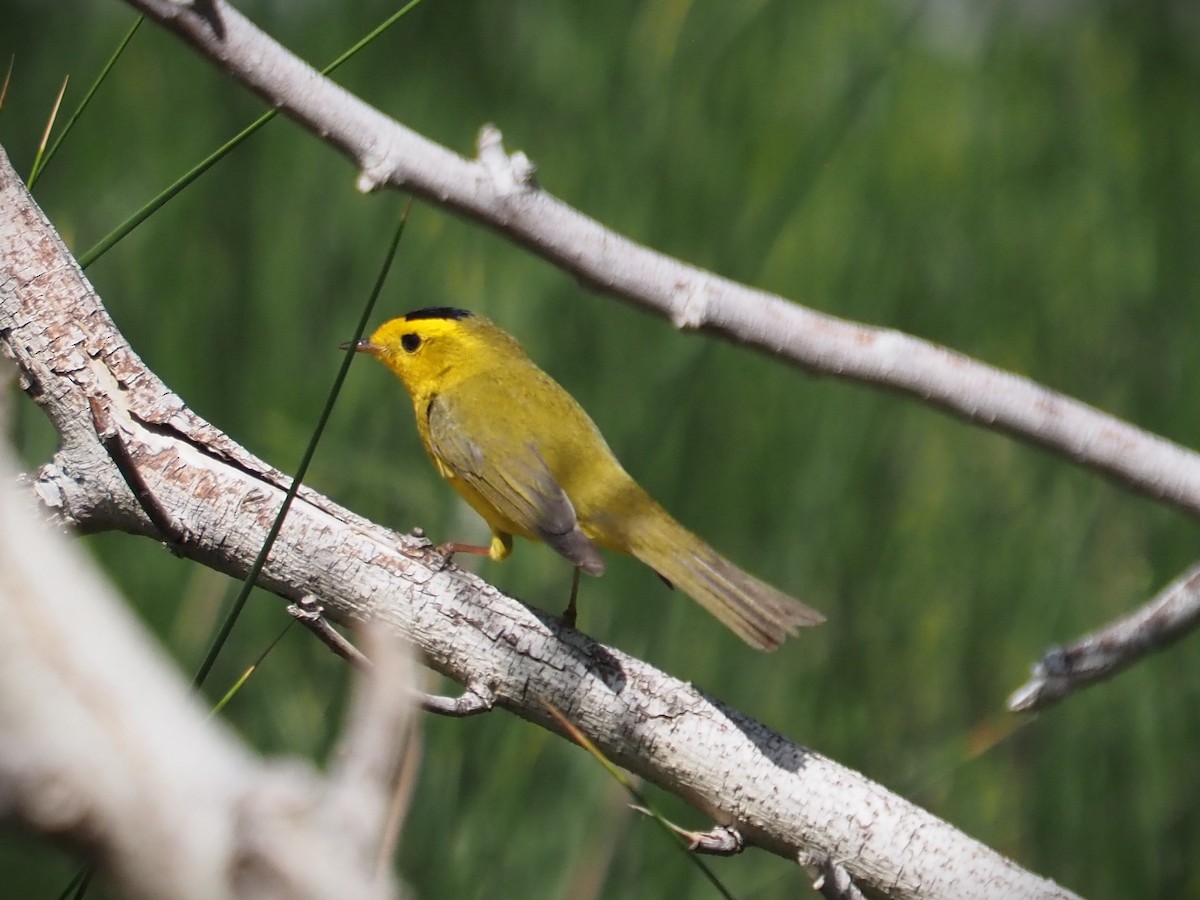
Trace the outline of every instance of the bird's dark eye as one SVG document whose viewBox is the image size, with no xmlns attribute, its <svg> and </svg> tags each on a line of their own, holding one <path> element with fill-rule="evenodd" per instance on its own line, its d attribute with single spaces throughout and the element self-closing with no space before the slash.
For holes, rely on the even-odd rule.
<svg viewBox="0 0 1200 900">
<path fill-rule="evenodd" d="M 404 350 L 410 353 L 415 352 L 421 344 L 421 339 L 419 335 L 415 333 L 405 333 L 401 338 L 401 344 Z"/>
</svg>

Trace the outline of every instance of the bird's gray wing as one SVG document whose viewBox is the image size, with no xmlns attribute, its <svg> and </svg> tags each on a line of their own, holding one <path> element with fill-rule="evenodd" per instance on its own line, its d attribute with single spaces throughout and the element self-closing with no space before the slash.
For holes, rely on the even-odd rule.
<svg viewBox="0 0 1200 900">
<path fill-rule="evenodd" d="M 541 539 L 574 564 L 590 574 L 600 574 L 604 567 L 597 547 L 579 528 L 574 507 L 530 436 L 512 434 L 499 427 L 488 437 L 486 450 L 468 434 L 468 428 L 462 427 L 454 400 L 438 395 L 431 401 L 427 412 L 431 447 L 435 453 L 451 471 L 477 491 L 501 516 Z"/>
</svg>

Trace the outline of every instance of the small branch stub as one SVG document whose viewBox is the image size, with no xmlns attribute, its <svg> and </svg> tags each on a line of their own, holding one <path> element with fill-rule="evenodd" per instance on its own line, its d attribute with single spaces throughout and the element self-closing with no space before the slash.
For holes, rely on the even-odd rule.
<svg viewBox="0 0 1200 900">
<path fill-rule="evenodd" d="M 463 718 L 488 712 L 494 707 L 496 698 L 492 689 L 485 684 L 477 682 L 468 686 L 461 695 L 456 698 L 429 694 L 419 695 L 418 702 L 419 707 L 428 712 L 452 718 Z"/>
<path fill-rule="evenodd" d="M 702 274 L 697 275 L 677 284 L 669 299 L 670 317 L 672 324 L 680 330 L 697 330 L 707 321 L 709 313 L 709 298 L 710 280 Z"/>
<path fill-rule="evenodd" d="M 498 196 L 502 198 L 507 198 L 533 187 L 535 182 L 536 166 L 521 150 L 509 155 L 504 150 L 501 132 L 496 126 L 489 123 L 482 128 L 477 139 L 477 149 L 478 161 L 488 174 Z"/>
<path fill-rule="evenodd" d="M 178 527 L 169 513 L 156 498 L 139 471 L 133 457 L 125 443 L 118 428 L 109 415 L 101 401 L 94 397 L 89 397 L 88 402 L 93 425 L 99 441 L 120 473 L 142 510 L 161 535 L 164 541 L 177 552 L 187 541 L 186 532 Z"/>
<path fill-rule="evenodd" d="M 689 851 L 704 855 L 722 856 L 726 857 L 738 855 L 746 850 L 746 842 L 740 831 L 733 825 L 718 825 L 705 832 L 698 832 L 684 828 L 664 819 L 659 819 L 672 831 L 687 841 Z M 630 808 L 634 811 L 653 818 L 659 818 L 654 812 L 644 806 L 633 804 Z"/>
<path fill-rule="evenodd" d="M 845 866 L 826 857 L 821 859 L 806 862 L 801 858 L 800 863 L 810 872 L 815 872 L 813 888 L 827 900 L 865 900 L 865 896 L 859 889 Z"/>
</svg>

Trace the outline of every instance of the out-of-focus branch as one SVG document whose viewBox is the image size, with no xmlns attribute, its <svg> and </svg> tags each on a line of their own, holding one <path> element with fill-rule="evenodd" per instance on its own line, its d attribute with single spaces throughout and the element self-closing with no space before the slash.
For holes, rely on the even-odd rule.
<svg viewBox="0 0 1200 900">
<path fill-rule="evenodd" d="M 0 726 L 0 817 L 76 847 L 95 859 L 123 897 L 201 899 L 258 897 L 381 900 L 397 895 L 389 879 L 377 877 L 372 855 L 384 827 L 382 811 L 388 788 L 377 780 L 323 779 L 299 761 L 267 763 L 254 757 L 201 709 L 185 683 L 161 656 L 80 549 L 49 528 L 30 491 L 17 488 L 17 471 L 6 448 L 0 447 Z M 401 738 L 392 733 L 387 753 L 355 743 L 353 759 L 368 760 L 375 770 L 386 767 Z M 350 808 L 356 829 L 346 828 Z M 391 689 L 406 696 L 401 682 Z"/>
<path fill-rule="evenodd" d="M 331 774 L 335 797 L 340 801 L 329 813 L 330 822 L 339 826 L 341 835 L 363 854 L 358 860 L 365 871 L 386 872 L 394 855 L 399 820 L 405 810 L 392 808 L 402 762 L 410 753 L 415 754 L 413 719 L 416 710 L 415 697 L 416 674 L 407 646 L 395 634 L 377 625 L 367 632 L 373 663 L 369 674 L 359 674 L 357 692 Z"/>
<path fill-rule="evenodd" d="M 1135 612 L 1065 646 L 1051 648 L 1032 668 L 1032 677 L 1009 697 L 1008 706 L 1011 711 L 1030 712 L 1045 708 L 1080 689 L 1108 678 L 1145 657 L 1173 643 L 1193 630 L 1200 619 L 1200 564 L 1182 575 L 1158 595 Z"/>
<path fill-rule="evenodd" d="M 534 167 L 523 154 L 506 155 L 497 129 L 486 126 L 480 136 L 478 158 L 471 162 L 399 124 L 301 62 L 222 0 L 188 4 L 173 0 L 127 0 L 132 5 L 171 28 L 222 69 L 348 157 L 360 168 L 359 188 L 397 187 L 478 221 L 525 246 L 593 287 L 665 316 L 681 328 L 704 329 L 758 349 L 809 370 L 882 386 L 917 398 L 971 422 L 1018 436 L 1160 500 L 1200 516 L 1200 455 L 1071 398 L 948 349 L 890 329 L 876 328 L 823 315 L 766 292 L 751 289 L 653 251 L 609 230 L 539 188 L 533 180 Z"/>
<path fill-rule="evenodd" d="M 560 730 L 546 709 L 557 708 L 610 759 L 683 798 L 754 845 L 791 859 L 828 859 L 843 866 L 855 882 L 898 898 L 1063 898 L 1073 896 L 859 774 L 804 748 L 695 688 L 615 649 L 601 645 L 446 563 L 423 542 L 376 526 L 305 489 L 296 498 L 259 583 L 290 601 L 313 595 L 337 621 L 376 623 L 411 642 L 429 665 L 464 685 L 477 686 L 492 703 L 551 730 Z M 62 448 L 37 475 L 35 491 L 62 519 L 92 529 L 117 528 L 157 537 L 157 532 L 99 440 L 90 410 L 96 400 L 155 502 L 178 527 L 173 551 L 235 576 L 247 572 L 282 501 L 288 480 L 195 415 L 142 364 L 120 335 L 81 273 L 0 152 L 0 346 L 18 362 L 26 391 L 39 403 L 62 435 Z"/>
</svg>

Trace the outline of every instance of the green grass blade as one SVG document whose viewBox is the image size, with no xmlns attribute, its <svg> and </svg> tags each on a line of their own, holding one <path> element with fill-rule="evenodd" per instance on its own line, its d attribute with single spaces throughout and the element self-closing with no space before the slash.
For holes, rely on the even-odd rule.
<svg viewBox="0 0 1200 900">
<path fill-rule="evenodd" d="M 263 663 L 267 657 L 288 632 L 296 620 L 292 618 L 278 634 L 236 680 L 229 689 L 214 706 L 209 717 L 214 717 L 218 715 L 248 681 Z"/>
<path fill-rule="evenodd" d="M 26 188 L 31 189 L 35 172 L 39 169 L 42 164 L 47 143 L 69 81 L 69 74 L 64 79 L 51 111 L 31 169 L 31 175 Z"/>
<path fill-rule="evenodd" d="M 59 900 L 80 900 L 85 894 L 95 873 L 94 866 L 88 865 L 79 870 L 64 889 L 59 896 Z"/>
<path fill-rule="evenodd" d="M 86 270 L 88 266 L 214 165 L 237 146 L 256 132 L 278 115 L 279 109 L 272 109 L 265 113 L 152 199 L 85 253 L 77 258 L 81 268 Z M 329 75 L 417 6 L 422 0 L 411 1 L 391 16 L 321 70 L 321 75 Z"/>
<path fill-rule="evenodd" d="M 44 158 L 40 156 L 36 159 L 26 186 L 31 190 L 43 171 L 56 154 L 64 139 L 71 130 L 111 71 L 144 20 L 144 16 L 139 15 L 118 45 L 66 123 Z"/>
<path fill-rule="evenodd" d="M 78 257 L 79 266 L 85 270 L 97 259 L 207 171 L 233 149 L 277 116 L 277 110 L 272 110 L 264 114 L 158 194 L 85 253 Z"/>
<path fill-rule="evenodd" d="M 347 350 L 308 444 L 279 511 L 261 548 L 194 679 L 194 686 L 200 687 L 208 676 L 244 607 L 249 595 L 256 584 L 292 503 L 299 489 L 339 395 L 355 353 L 353 345 L 362 337 L 393 261 L 406 224 L 411 206 L 411 199 L 405 205 L 379 274 L 362 313 L 351 345 Z"/>
<path fill-rule="evenodd" d="M 368 45 L 393 25 L 418 6 L 424 0 L 411 0 L 408 3 L 353 45 L 320 71 L 325 76 L 330 74 Z"/>
<path fill-rule="evenodd" d="M 2 110 L 4 105 L 11 79 L 15 62 L 15 54 L 10 56 L 10 60 L 3 83 L 0 87 L 0 110 Z"/>
</svg>

